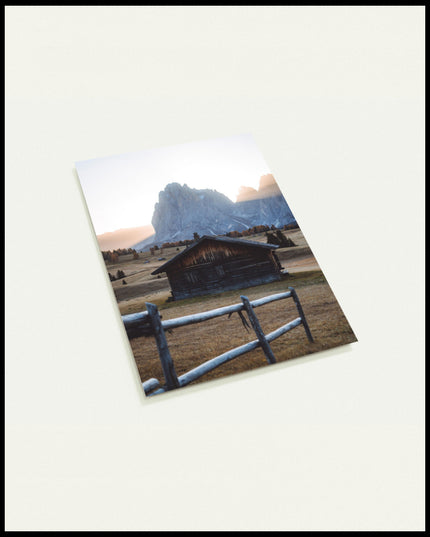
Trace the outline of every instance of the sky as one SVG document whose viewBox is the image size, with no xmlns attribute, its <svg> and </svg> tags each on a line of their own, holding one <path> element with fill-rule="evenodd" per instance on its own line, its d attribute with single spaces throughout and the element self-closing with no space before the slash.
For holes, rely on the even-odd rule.
<svg viewBox="0 0 430 537">
<path fill-rule="evenodd" d="M 175 182 L 199 189 L 206 188 L 217 190 L 235 202 L 240 186 L 258 188 L 260 177 L 270 171 L 251 135 L 239 135 L 224 138 L 220 138 L 146 150 L 138 152 L 77 162 L 76 167 L 95 230 L 97 235 L 125 228 L 143 226 L 151 223 L 154 206 L 158 199 L 158 194 L 168 183 Z"/>
</svg>

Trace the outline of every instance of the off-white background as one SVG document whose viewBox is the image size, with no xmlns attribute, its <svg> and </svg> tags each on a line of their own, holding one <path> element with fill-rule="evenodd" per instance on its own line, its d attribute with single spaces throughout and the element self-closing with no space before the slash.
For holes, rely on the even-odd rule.
<svg viewBox="0 0 430 537">
<path fill-rule="evenodd" d="M 8 530 L 418 530 L 424 528 L 424 191 L 423 166 L 424 8 L 155 7 L 7 7 L 6 18 L 6 526 Z M 252 133 L 295 214 L 360 342 L 349 347 L 145 401 L 73 168 L 74 161 L 240 133 Z"/>
</svg>

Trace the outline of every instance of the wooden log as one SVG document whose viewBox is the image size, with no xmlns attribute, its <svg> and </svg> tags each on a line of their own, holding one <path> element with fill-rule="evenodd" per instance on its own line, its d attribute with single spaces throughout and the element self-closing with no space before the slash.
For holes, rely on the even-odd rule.
<svg viewBox="0 0 430 537">
<path fill-rule="evenodd" d="M 179 387 L 179 383 L 172 359 L 169 350 L 167 341 L 161 321 L 157 306 L 151 303 L 145 303 L 150 318 L 156 341 L 159 355 L 166 383 L 166 389 L 171 390 Z"/>
<path fill-rule="evenodd" d="M 243 304 L 233 304 L 233 305 L 204 312 L 168 320 L 160 322 L 165 330 L 169 330 L 190 324 L 198 323 L 243 310 L 244 308 Z M 140 312 L 122 316 L 122 320 L 124 324 L 127 334 L 130 339 L 137 337 L 151 335 L 153 332 L 151 322 L 147 311 Z M 284 293 L 279 293 L 254 300 L 250 304 L 255 308 L 285 298 L 289 298 L 292 292 L 288 291 Z"/>
<path fill-rule="evenodd" d="M 149 321 L 148 314 L 147 310 L 142 312 L 134 313 L 132 314 L 122 315 L 122 319 L 124 323 L 131 324 L 141 322 Z"/>
<path fill-rule="evenodd" d="M 165 393 L 167 390 L 165 388 L 161 387 L 161 388 L 157 390 L 152 392 L 152 393 L 147 394 L 148 396 L 149 397 L 163 393 Z"/>
<path fill-rule="evenodd" d="M 147 395 L 152 391 L 157 388 L 160 388 L 160 383 L 157 379 L 153 378 L 152 378 L 142 383 L 142 386 L 146 395 Z"/>
<path fill-rule="evenodd" d="M 174 319 L 162 321 L 162 325 L 165 330 L 171 329 L 208 320 L 220 316 L 240 311 L 244 309 L 243 303 L 215 309 L 210 311 L 181 317 Z M 129 338 L 138 337 L 144 335 L 151 335 L 153 332 L 147 310 L 139 313 L 125 315 L 121 316 Z M 261 306 L 277 300 L 288 298 L 292 295 L 289 290 L 288 292 L 280 293 L 261 298 L 250 302 L 253 308 Z"/>
<path fill-rule="evenodd" d="M 241 355 L 251 351 L 259 347 L 260 343 L 257 339 L 234 349 L 228 351 L 203 363 L 179 377 L 180 387 L 185 386 L 221 365 L 236 358 Z"/>
<path fill-rule="evenodd" d="M 226 352 L 201 364 L 195 368 L 182 375 L 178 379 L 181 387 L 185 386 L 196 380 L 205 374 L 225 363 L 241 355 L 256 349 L 260 346 L 260 342 L 257 339 L 241 346 Z M 302 323 L 301 318 L 298 318 L 294 320 L 266 335 L 266 340 L 270 342 L 276 339 Z M 156 391 L 151 393 L 150 396 L 160 394 L 165 392 L 166 388 L 161 388 Z"/>
<path fill-rule="evenodd" d="M 256 334 L 260 344 L 268 362 L 272 364 L 272 363 L 276 363 L 276 359 L 270 346 L 266 339 L 258 319 L 249 300 L 246 296 L 240 296 L 244 306 L 247 313 L 252 326 Z"/>
<path fill-rule="evenodd" d="M 202 322 L 224 315 L 237 312 L 244 309 L 243 303 L 230 305 L 205 312 L 189 315 L 168 320 L 162 321 L 162 325 L 165 330 Z M 289 292 L 280 293 L 261 298 L 249 303 L 255 308 L 267 304 L 274 301 L 290 297 L 292 292 L 288 291 Z"/>
<path fill-rule="evenodd" d="M 289 291 L 287 292 L 279 293 L 258 299 L 255 300 L 251 302 L 251 304 L 254 308 L 257 307 L 270 303 L 277 300 L 289 298 L 291 296 L 291 292 Z"/>
<path fill-rule="evenodd" d="M 128 338 L 131 339 L 138 337 L 151 335 L 153 333 L 148 312 L 145 311 L 133 314 L 123 315 L 122 320 L 124 324 Z"/>
<path fill-rule="evenodd" d="M 266 338 L 269 343 L 288 332 L 289 331 L 294 328 L 298 326 L 302 323 L 302 319 L 299 317 L 283 326 L 266 335 Z"/>
<path fill-rule="evenodd" d="M 294 288 L 290 287 L 289 286 L 290 291 L 295 303 L 303 325 L 307 336 L 309 341 L 312 343 L 314 342 L 311 332 L 304 313 L 299 299 L 296 292 Z"/>
<path fill-rule="evenodd" d="M 189 315 L 173 319 L 162 321 L 162 325 L 165 330 L 172 329 L 209 320 L 220 316 L 239 311 L 243 309 L 243 304 L 237 304 L 233 305 L 219 308 L 205 312 Z"/>
</svg>

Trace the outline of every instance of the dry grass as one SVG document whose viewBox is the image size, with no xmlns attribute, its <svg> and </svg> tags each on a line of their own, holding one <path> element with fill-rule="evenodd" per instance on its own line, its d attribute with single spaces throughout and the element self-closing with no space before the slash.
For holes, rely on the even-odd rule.
<svg viewBox="0 0 430 537">
<path fill-rule="evenodd" d="M 278 249 L 277 253 L 282 265 L 291 273 L 280 281 L 255 287 L 171 302 L 165 302 L 171 293 L 167 276 L 152 276 L 151 272 L 178 253 L 177 248 L 167 248 L 153 256 L 148 252 L 144 253 L 135 261 L 132 255 L 121 256 L 119 262 L 107 265 L 107 270 L 114 274 L 119 269 L 124 271 L 127 285 L 123 285 L 121 280 L 112 283 L 121 315 L 146 310 L 145 303 L 150 302 L 157 304 L 163 319 L 170 319 L 233 304 L 240 302 L 240 294 L 246 295 L 251 300 L 286 290 L 290 285 L 296 289 L 315 340 L 312 344 L 308 342 L 303 326 L 299 326 L 270 344 L 278 362 L 291 359 L 357 341 L 319 267 L 301 231 L 297 229 L 283 233 L 294 241 L 295 247 Z M 177 374 L 181 375 L 205 361 L 233 348 L 256 339 L 253 329 L 246 331 L 238 315 L 234 314 L 231 318 L 225 316 L 202 323 L 176 329 L 167 338 Z M 165 383 L 155 342 L 153 337 L 141 337 L 130 341 L 142 382 L 153 377 Z M 298 317 L 293 299 L 287 299 L 259 307 L 256 312 L 265 334 Z M 262 349 L 257 349 L 221 366 L 195 382 L 203 382 L 268 365 Z M 247 238 L 255 241 L 266 242 L 266 235 L 262 233 Z M 158 257 L 166 258 L 159 262 Z"/>
<path fill-rule="evenodd" d="M 321 271 L 314 271 L 290 276 L 282 281 L 238 291 L 233 291 L 198 299 L 190 299 L 159 306 L 163 320 L 199 312 L 239 302 L 241 294 L 245 294 L 251 300 L 287 289 L 289 285 L 294 286 L 297 291 L 314 338 L 314 343 L 309 343 L 302 326 L 297 327 L 271 344 L 274 354 L 279 362 L 357 341 L 352 331 Z M 177 374 L 181 375 L 205 361 L 226 351 L 256 338 L 251 328 L 247 333 L 237 313 L 230 318 L 226 316 L 202 323 L 176 329 L 167 338 Z M 142 381 L 154 377 L 163 382 L 163 375 L 154 339 L 143 337 L 131 340 L 131 345 Z M 257 308 L 256 313 L 266 334 L 298 316 L 293 299 L 286 299 Z M 258 349 L 221 366 L 195 382 L 203 382 L 268 365 L 262 350 Z"/>
<path fill-rule="evenodd" d="M 138 260 L 134 260 L 132 255 L 121 256 L 119 262 L 106 265 L 108 271 L 114 274 L 120 269 L 124 271 L 127 285 L 122 285 L 122 279 L 111 283 L 122 315 L 145 310 L 145 302 L 151 302 L 161 305 L 166 301 L 170 294 L 170 285 L 165 274 L 153 276 L 151 272 L 182 251 L 185 247 L 176 248 L 164 248 L 163 254 L 157 253 L 152 257 L 149 252 L 141 253 Z M 296 247 L 277 249 L 277 255 L 282 265 L 291 273 L 320 269 L 300 229 L 290 231 L 284 232 L 286 236 L 291 238 L 297 246 Z M 260 233 L 243 239 L 266 243 L 265 233 Z M 164 257 L 166 260 L 158 261 L 158 257 Z"/>
</svg>

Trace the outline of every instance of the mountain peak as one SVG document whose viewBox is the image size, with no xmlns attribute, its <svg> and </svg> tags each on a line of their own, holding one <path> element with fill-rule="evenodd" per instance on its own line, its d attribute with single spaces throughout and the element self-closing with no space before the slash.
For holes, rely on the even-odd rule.
<svg viewBox="0 0 430 537">
<path fill-rule="evenodd" d="M 257 199 L 258 197 L 258 191 L 252 187 L 240 186 L 236 201 L 237 202 L 247 201 Z"/>
<path fill-rule="evenodd" d="M 258 190 L 250 187 L 241 186 L 237 197 L 237 202 L 247 201 L 282 195 L 282 193 L 279 188 L 272 174 L 266 174 L 261 176 Z"/>
<path fill-rule="evenodd" d="M 174 182 L 168 184 L 159 194 L 159 199 L 154 208 L 152 223 L 156 233 L 154 239 L 156 243 L 170 242 L 188 239 L 192 239 L 195 231 L 200 235 L 221 235 L 234 230 L 241 231 L 257 225 L 281 225 L 293 222 L 294 218 L 272 175 L 268 174 L 261 178 L 258 191 L 249 187 L 241 187 L 236 204 L 223 194 L 211 189 L 196 189 Z"/>
</svg>

